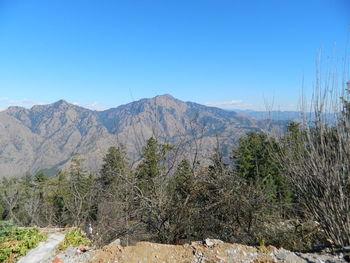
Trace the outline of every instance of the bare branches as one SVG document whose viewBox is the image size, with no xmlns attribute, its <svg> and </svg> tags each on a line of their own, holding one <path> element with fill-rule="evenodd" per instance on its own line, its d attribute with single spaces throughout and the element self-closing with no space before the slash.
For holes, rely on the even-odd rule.
<svg viewBox="0 0 350 263">
<path fill-rule="evenodd" d="M 339 84 L 337 78 L 337 69 L 331 67 L 322 73 L 320 60 L 317 64 L 315 87 L 312 104 L 314 114 L 313 119 L 306 119 L 302 126 L 295 130 L 281 140 L 283 146 L 278 156 L 289 178 L 310 214 L 318 221 L 329 238 L 336 244 L 340 246 L 350 245 L 350 142 L 349 91 L 343 89 L 343 95 L 339 100 Z"/>
</svg>

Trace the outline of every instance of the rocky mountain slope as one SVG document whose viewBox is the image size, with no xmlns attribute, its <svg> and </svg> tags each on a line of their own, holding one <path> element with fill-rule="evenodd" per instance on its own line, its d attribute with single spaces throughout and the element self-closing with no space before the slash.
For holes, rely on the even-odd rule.
<svg viewBox="0 0 350 263">
<path fill-rule="evenodd" d="M 104 111 L 94 111 L 74 105 L 62 100 L 52 104 L 34 106 L 30 109 L 19 107 L 10 107 L 0 113 L 0 176 L 19 176 L 27 172 L 34 173 L 46 168 L 57 169 L 65 168 L 69 159 L 78 152 L 85 161 L 85 167 L 91 171 L 98 171 L 104 155 L 109 147 L 121 143 L 125 144 L 131 160 L 136 161 L 139 157 L 141 149 L 147 139 L 153 135 L 164 141 L 178 145 L 186 145 L 186 153 L 190 158 L 196 150 L 203 156 L 208 156 L 219 140 L 226 152 L 236 143 L 239 137 L 252 130 L 262 130 L 269 124 L 263 121 L 257 121 L 239 114 L 190 102 L 183 102 L 167 94 L 149 99 L 144 99 Z"/>
</svg>

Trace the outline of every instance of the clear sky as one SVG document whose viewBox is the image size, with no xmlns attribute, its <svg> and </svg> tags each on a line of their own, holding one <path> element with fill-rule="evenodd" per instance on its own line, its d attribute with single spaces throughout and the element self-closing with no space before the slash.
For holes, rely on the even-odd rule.
<svg viewBox="0 0 350 263">
<path fill-rule="evenodd" d="M 168 93 L 182 100 L 231 108 L 243 108 L 257 109 L 267 102 L 283 109 L 293 108 L 298 103 L 303 75 L 307 87 L 312 85 L 317 55 L 321 48 L 325 58 L 330 57 L 340 60 L 346 53 L 350 30 L 350 0 L 156 0 L 49 0 L 0 0 L 0 109 L 13 105 L 29 106 L 39 103 L 51 103 L 60 99 L 97 109 L 116 106 L 142 98 Z"/>
</svg>

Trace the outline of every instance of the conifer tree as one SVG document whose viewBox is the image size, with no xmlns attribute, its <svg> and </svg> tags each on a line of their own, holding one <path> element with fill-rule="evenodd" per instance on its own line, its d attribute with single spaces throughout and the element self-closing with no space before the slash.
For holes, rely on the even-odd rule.
<svg viewBox="0 0 350 263">
<path fill-rule="evenodd" d="M 191 192 L 194 182 L 194 177 L 191 165 L 187 159 L 185 159 L 181 161 L 181 162 L 178 166 L 176 171 L 171 180 L 169 184 L 169 193 L 173 202 L 176 203 L 181 203 L 186 202 Z"/>
<path fill-rule="evenodd" d="M 168 214 L 168 218 L 169 225 L 168 234 L 164 238 L 168 242 L 179 243 L 180 239 L 184 239 L 188 237 L 193 234 L 193 223 L 192 219 L 193 207 L 193 198 L 192 194 L 194 185 L 194 176 L 191 165 L 187 159 L 183 159 L 178 166 L 176 171 L 174 175 L 170 178 L 168 185 L 168 197 L 169 199 L 167 208 Z"/>
<path fill-rule="evenodd" d="M 116 237 L 124 237 L 128 243 L 128 237 L 132 230 L 131 222 L 134 212 L 134 193 L 133 189 L 134 181 L 130 169 L 124 145 L 120 145 L 117 147 L 110 147 L 103 160 L 102 168 L 100 174 L 100 178 L 101 188 L 99 192 L 98 200 L 97 227 L 100 234 L 100 242 L 107 243 Z"/>
<path fill-rule="evenodd" d="M 101 171 L 101 183 L 104 188 L 112 187 L 116 187 L 123 179 L 127 179 L 127 176 L 131 173 L 128 169 L 127 154 L 123 145 L 119 145 L 118 147 L 110 147 L 107 153 L 103 159 L 103 163 Z"/>
<path fill-rule="evenodd" d="M 240 139 L 238 148 L 234 150 L 232 158 L 235 167 L 235 171 L 250 184 L 257 184 L 262 187 L 269 196 L 271 201 L 276 201 L 281 204 L 285 202 L 288 203 L 291 201 L 291 192 L 286 179 L 283 175 L 278 159 L 275 157 L 279 150 L 277 142 L 273 138 L 269 138 L 265 133 L 259 132 L 249 132 L 247 136 Z M 291 131 L 296 132 L 297 127 L 291 126 Z"/>
<path fill-rule="evenodd" d="M 67 220 L 73 224 L 77 226 L 89 220 L 93 209 L 95 204 L 95 188 L 93 187 L 95 180 L 94 176 L 86 172 L 82 167 L 82 162 L 83 160 L 78 157 L 80 156 L 74 156 L 71 160 L 71 166 L 68 174 L 65 180 L 62 181 L 62 196 L 66 212 Z"/>
<path fill-rule="evenodd" d="M 136 170 L 138 203 L 140 210 L 140 220 L 145 226 L 147 231 L 155 235 L 156 241 L 163 241 L 168 228 L 169 215 L 167 212 L 166 208 L 168 204 L 167 187 L 167 182 L 169 179 L 169 167 L 167 167 L 166 163 L 169 152 L 174 148 L 167 144 L 162 144 L 158 143 L 157 138 L 151 137 L 143 148 L 142 151 L 142 160 Z"/>
<path fill-rule="evenodd" d="M 166 166 L 166 161 L 167 155 L 173 148 L 171 145 L 158 143 L 157 138 L 152 137 L 146 141 L 146 145 L 142 149 L 142 160 L 141 164 L 137 167 L 136 176 L 137 176 L 139 189 L 145 194 L 152 194 L 157 186 L 157 184 L 161 184 L 165 178 L 164 176 L 169 172 Z"/>
</svg>

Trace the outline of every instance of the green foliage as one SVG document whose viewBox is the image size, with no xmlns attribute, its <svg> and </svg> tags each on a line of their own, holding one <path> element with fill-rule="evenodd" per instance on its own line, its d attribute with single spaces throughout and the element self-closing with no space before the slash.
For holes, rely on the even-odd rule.
<svg viewBox="0 0 350 263">
<path fill-rule="evenodd" d="M 64 250 L 69 247 L 78 247 L 83 245 L 84 246 L 90 246 L 92 245 L 91 241 L 87 238 L 86 233 L 79 228 L 76 228 L 68 232 L 64 240 L 59 246 L 58 250 L 60 251 Z"/>
<path fill-rule="evenodd" d="M 166 163 L 167 155 L 173 148 L 171 145 L 158 143 L 157 138 L 151 137 L 147 142 L 146 146 L 142 148 L 142 163 L 138 167 L 136 172 L 137 178 L 139 182 L 139 186 L 140 190 L 144 192 L 144 194 L 154 192 L 154 187 L 158 187 L 156 185 L 162 183 L 162 177 L 167 174 L 167 170 Z"/>
<path fill-rule="evenodd" d="M 188 160 L 184 159 L 178 166 L 174 175 L 170 177 L 167 183 L 167 195 L 168 199 L 164 207 L 165 213 L 163 217 L 166 221 L 166 226 L 161 233 L 159 233 L 158 237 L 162 242 L 171 243 L 178 243 L 180 239 L 184 239 L 187 238 L 193 234 L 192 214 L 194 205 L 192 196 L 194 188 L 194 175 Z"/>
<path fill-rule="evenodd" d="M 291 212 L 290 205 L 300 208 L 303 204 L 297 197 L 291 203 L 291 186 L 283 175 L 287 172 L 283 164 L 277 156 L 288 149 L 297 157 L 296 166 L 308 162 L 307 147 L 305 140 L 305 133 L 297 123 L 290 123 L 280 144 L 266 134 L 259 132 L 252 132 L 240 139 L 238 147 L 233 151 L 232 166 L 224 162 L 226 161 L 218 146 L 208 163 L 198 166 L 194 169 L 186 158 L 178 163 L 180 157 L 171 145 L 161 143 L 152 136 L 142 149 L 141 159 L 137 168 L 131 171 L 124 146 L 110 147 L 104 158 L 99 176 L 89 173 L 83 169 L 82 160 L 76 156 L 72 158 L 70 170 L 49 178 L 42 172 L 33 177 L 29 173 L 20 178 L 3 179 L 0 185 L 0 218 L 12 219 L 16 224 L 45 226 L 49 225 L 66 226 L 79 226 L 89 223 L 94 224 L 94 231 L 100 234 L 94 237 L 95 245 L 105 245 L 117 236 L 125 242 L 143 239 L 166 243 L 177 243 L 185 241 L 198 240 L 209 237 L 217 238 L 230 242 L 238 242 L 257 245 L 262 239 L 267 244 L 292 248 L 310 248 L 318 239 L 319 233 L 305 227 L 286 228 L 278 223 L 293 219 L 302 223 L 306 214 Z M 60 249 L 70 246 L 91 245 L 85 234 L 79 229 L 75 229 L 68 234 Z M 317 136 L 317 130 L 309 130 L 316 135 L 312 136 L 315 150 L 320 142 L 333 149 L 339 137 L 334 130 L 330 129 L 321 136 Z M 7 236 L 15 230 L 13 224 L 6 222 L 0 225 L 0 236 Z"/>
<path fill-rule="evenodd" d="M 284 151 L 289 150 L 287 151 L 292 151 L 295 155 L 301 159 L 307 158 L 305 141 L 306 137 L 305 131 L 303 131 L 300 125 L 300 123 L 294 122 L 290 122 L 287 127 L 285 135 L 282 139 L 283 145 L 280 146 L 285 147 L 289 148 L 287 149 L 283 149 Z"/>
<path fill-rule="evenodd" d="M 315 119 L 312 124 L 308 123 L 304 123 L 304 127 L 291 123 L 288 128 L 286 136 L 281 140 L 281 144 L 282 150 L 279 158 L 281 165 L 285 168 L 286 174 L 292 183 L 295 192 L 298 199 L 299 207 L 303 208 L 302 213 L 306 217 L 311 218 L 319 223 L 327 237 L 337 246 L 346 246 L 350 244 L 350 231 L 347 223 L 350 219 L 350 208 L 348 204 L 350 200 L 349 173 L 350 155 L 349 146 L 350 142 L 349 103 L 342 101 L 343 111 L 336 114 L 337 119 L 335 123 L 331 125 L 326 122 L 324 114 L 321 109 L 315 109 Z"/>
<path fill-rule="evenodd" d="M 168 173 L 169 175 L 170 168 L 167 161 L 168 161 L 169 154 L 173 148 L 171 145 L 159 143 L 156 138 L 152 137 L 147 142 L 145 147 L 142 150 L 142 161 L 138 166 L 136 170 L 136 176 L 137 180 L 136 184 L 137 188 L 137 203 L 140 214 L 140 220 L 151 235 L 156 236 L 156 240 L 163 242 L 168 229 L 167 225 L 169 221 L 169 214 L 167 209 L 169 199 L 167 193 L 167 186 L 169 178 Z"/>
<path fill-rule="evenodd" d="M 283 171 L 276 156 L 279 150 L 277 142 L 273 138 L 269 138 L 265 133 L 259 132 L 251 132 L 239 140 L 239 147 L 233 151 L 233 159 L 235 166 L 235 171 L 250 184 L 262 186 L 270 197 L 270 201 L 275 201 L 279 203 L 286 203 L 291 202 L 292 193 L 286 179 L 283 175 Z"/>
<path fill-rule="evenodd" d="M 173 203 L 176 204 L 182 203 L 186 201 L 186 200 L 189 196 L 193 186 L 194 181 L 194 177 L 193 172 L 191 168 L 191 166 L 188 160 L 184 159 L 179 165 L 174 175 L 171 179 L 169 183 L 169 187 L 168 192 L 170 196 Z"/>
<path fill-rule="evenodd" d="M 253 183 L 261 179 L 265 179 L 269 177 L 273 177 L 279 173 L 278 165 L 276 159 L 275 161 L 270 153 L 271 145 L 266 133 L 251 132 L 247 134 L 247 137 L 240 138 L 238 149 L 234 151 L 233 157 L 235 162 L 237 172 L 244 178 L 248 180 Z"/>
<path fill-rule="evenodd" d="M 98 201 L 96 197 L 96 189 L 97 185 L 95 176 L 87 172 L 82 169 L 82 160 L 74 156 L 71 168 L 68 172 L 62 173 L 62 172 L 53 177 L 47 177 L 44 173 L 39 173 L 34 177 L 27 173 L 23 177 L 17 178 L 3 178 L 0 183 L 0 219 L 12 220 L 17 224 L 23 226 L 42 226 L 55 225 L 60 226 L 73 225 L 77 225 L 96 219 L 96 204 Z"/>
<path fill-rule="evenodd" d="M 116 187 L 120 183 L 129 175 L 127 158 L 126 156 L 127 154 L 123 145 L 118 146 L 120 147 L 110 147 L 107 153 L 103 159 L 103 163 L 101 171 L 101 182 L 104 188 L 112 187 Z"/>
<path fill-rule="evenodd" d="M 83 160 L 78 157 L 80 156 L 74 156 L 71 161 L 71 166 L 69 172 L 66 174 L 63 173 L 59 175 L 58 201 L 62 201 L 63 206 L 62 208 L 63 218 L 62 218 L 64 222 L 73 224 L 74 226 L 78 226 L 82 223 L 84 223 L 94 217 L 95 201 L 95 178 L 93 174 L 89 174 L 82 168 L 82 164 Z"/>
<path fill-rule="evenodd" d="M 0 220 L 3 220 L 5 211 L 4 204 L 3 206 L 2 201 L 0 197 Z"/>
<path fill-rule="evenodd" d="M 2 204 L 4 204 L 5 211 L 6 215 L 5 219 L 12 220 L 17 223 L 20 223 L 20 219 L 18 218 L 16 214 L 16 210 L 18 210 L 18 205 L 23 195 L 23 190 L 21 182 L 18 178 L 3 178 L 1 183 L 0 186 L 0 195 L 2 200 Z"/>
<path fill-rule="evenodd" d="M 95 239 L 97 244 L 105 244 L 113 240 L 117 236 L 121 238 L 128 236 L 130 231 L 130 219 L 135 212 L 133 206 L 132 206 L 134 198 L 134 178 L 129 166 L 128 160 L 126 156 L 125 148 L 122 144 L 117 147 L 110 147 L 107 153 L 103 159 L 102 167 L 98 181 L 100 182 L 100 190 L 97 196 L 97 219 L 96 230 L 100 235 Z"/>
<path fill-rule="evenodd" d="M 27 229 L 20 229 L 18 228 L 10 222 L 0 222 L 0 262 L 11 263 L 16 262 L 19 257 L 26 255 L 29 250 L 38 246 L 39 242 L 45 240 L 46 236 L 39 234 L 39 230 L 35 228 Z"/>
<path fill-rule="evenodd" d="M 41 173 L 36 174 L 34 178 L 34 182 L 39 183 L 45 183 L 48 179 L 47 174 L 46 176 L 43 172 L 39 172 Z"/>
<path fill-rule="evenodd" d="M 16 228 L 16 225 L 11 221 L 0 221 L 0 238 L 4 236 L 8 235 L 9 232 L 15 228 Z"/>
</svg>

